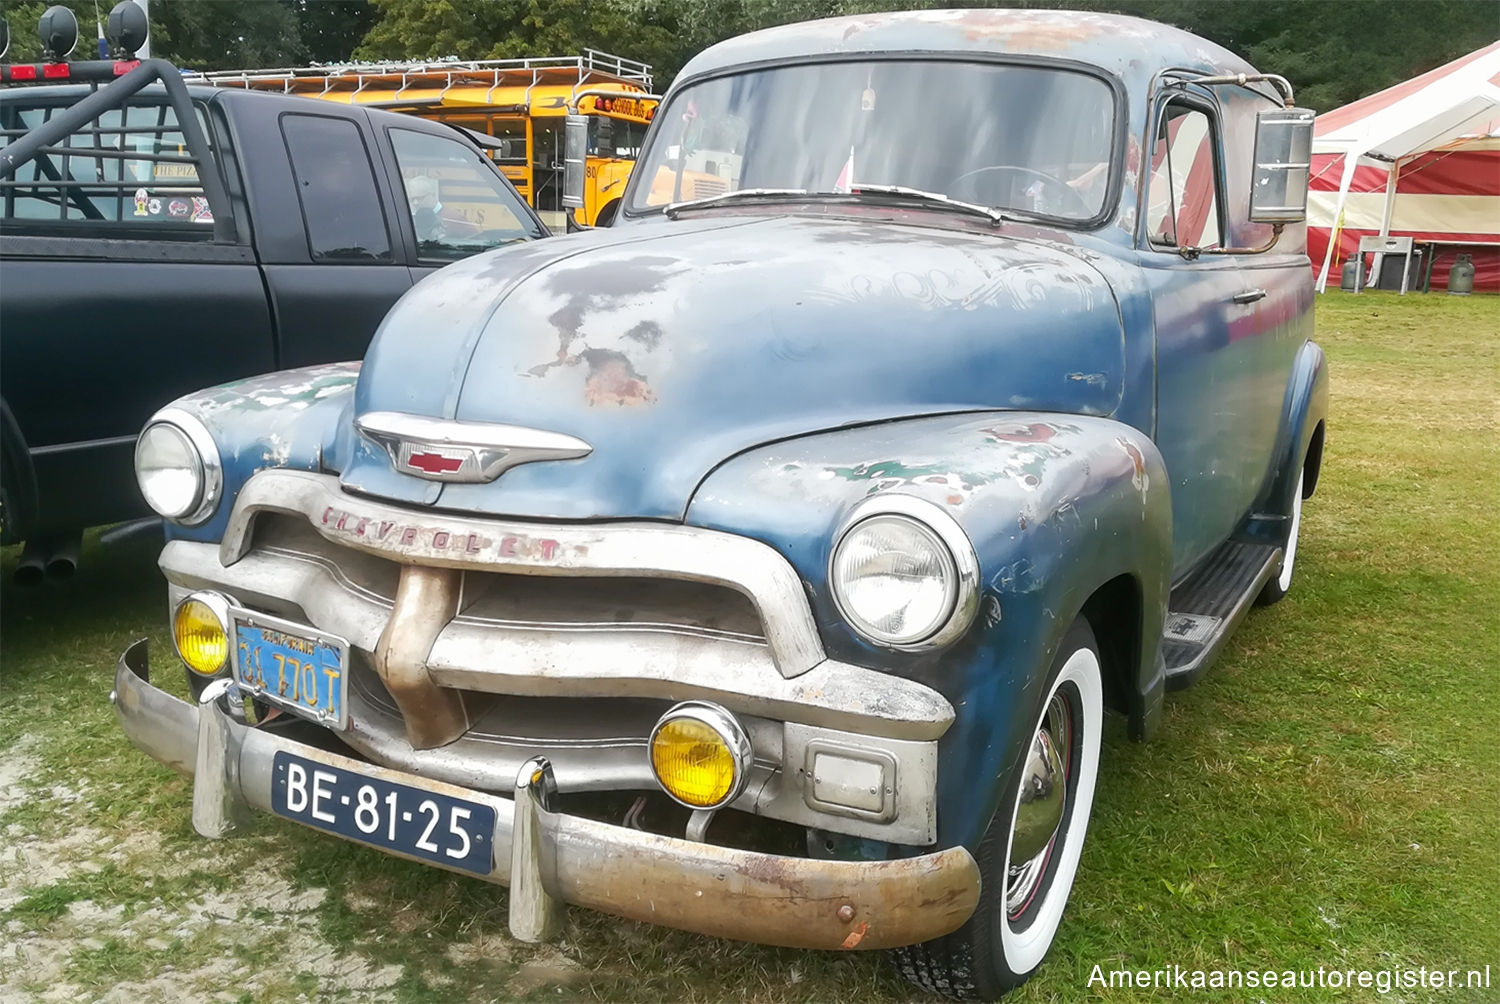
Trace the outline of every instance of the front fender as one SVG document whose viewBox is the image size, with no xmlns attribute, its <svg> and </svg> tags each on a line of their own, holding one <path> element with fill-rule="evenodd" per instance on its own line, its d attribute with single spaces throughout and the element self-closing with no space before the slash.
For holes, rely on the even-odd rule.
<svg viewBox="0 0 1500 1004">
<path fill-rule="evenodd" d="M 361 363 L 353 361 L 282 371 L 225 384 L 179 398 L 167 407 L 185 411 L 202 421 L 218 447 L 225 485 L 217 512 L 206 523 L 190 528 L 166 521 L 167 538 L 215 542 L 221 539 L 235 498 L 241 486 L 259 469 L 274 467 L 313 471 L 339 466 L 335 457 L 338 430 L 346 421 Z"/>
<path fill-rule="evenodd" d="M 1171 509 L 1166 471 L 1156 448 L 1142 432 L 1107 418 L 1041 413 L 989 412 L 929 417 L 822 433 L 755 449 L 724 463 L 701 484 L 688 510 L 688 523 L 755 537 L 782 551 L 804 580 L 829 656 L 918 680 L 939 690 L 957 708 L 957 719 L 940 743 L 939 841 L 976 847 L 998 802 L 1002 782 L 1025 749 L 1053 656 L 1064 632 L 1100 587 L 1124 579 L 1136 601 L 1128 616 L 1129 651 L 1112 669 L 1116 691 L 1141 732 L 1159 710 L 1163 679 L 1157 657 L 1170 581 Z M 828 589 L 827 572 L 832 542 L 855 504 L 886 492 L 913 495 L 945 507 L 965 529 L 979 557 L 982 592 L 978 617 L 963 638 L 938 653 L 909 654 L 879 648 L 859 638 L 838 615 Z"/>
</svg>

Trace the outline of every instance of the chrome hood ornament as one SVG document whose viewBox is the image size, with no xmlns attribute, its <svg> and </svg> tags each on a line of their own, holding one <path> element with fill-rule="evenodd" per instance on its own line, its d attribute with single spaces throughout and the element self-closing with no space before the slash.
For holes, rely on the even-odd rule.
<svg viewBox="0 0 1500 1004">
<path fill-rule="evenodd" d="M 455 421 L 379 410 L 356 418 L 355 424 L 360 434 L 385 450 L 397 472 L 433 481 L 452 483 L 490 483 L 511 467 L 531 462 L 580 458 L 592 452 L 592 445 L 576 437 L 554 432 L 504 424 Z"/>
</svg>

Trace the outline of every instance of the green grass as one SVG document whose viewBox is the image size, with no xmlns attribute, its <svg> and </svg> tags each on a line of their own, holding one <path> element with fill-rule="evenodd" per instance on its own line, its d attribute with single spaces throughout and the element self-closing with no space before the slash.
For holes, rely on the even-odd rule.
<svg viewBox="0 0 1500 1004">
<path fill-rule="evenodd" d="M 1492 967 L 1500 978 L 1500 299 L 1331 293 L 1318 300 L 1318 338 L 1329 354 L 1333 394 L 1322 480 L 1305 513 L 1296 584 L 1285 603 L 1254 613 L 1198 687 L 1169 697 L 1159 739 L 1137 746 L 1112 722 L 1090 834 L 1067 917 L 1046 964 L 1013 1001 L 1500 1001 L 1500 985 L 1488 991 L 1279 990 L 1188 994 L 1089 987 L 1093 968 L 1295 968 Z M 923 999 L 874 956 L 817 954 L 728 943 L 570 909 L 563 943 L 538 949 L 508 940 L 505 890 L 396 860 L 266 817 L 246 839 L 200 842 L 189 825 L 190 785 L 126 744 L 105 700 L 117 654 L 135 637 L 150 636 L 161 679 L 181 689 L 164 632 L 165 594 L 149 540 L 103 547 L 92 537 L 76 581 L 27 593 L 8 587 L 15 551 L 0 560 L 0 769 L 22 767 L 0 810 L 0 999 L 60 991 L 88 1000 L 124 984 L 134 1000 L 354 998 L 443 1001 L 505 999 L 879 1001 Z"/>
</svg>

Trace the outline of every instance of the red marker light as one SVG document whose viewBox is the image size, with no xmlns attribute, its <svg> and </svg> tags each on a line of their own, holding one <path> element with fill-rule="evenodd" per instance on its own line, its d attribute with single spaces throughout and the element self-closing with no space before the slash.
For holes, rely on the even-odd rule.
<svg viewBox="0 0 1500 1004">
<path fill-rule="evenodd" d="M 9 75 L 11 80 L 37 80 L 37 67 L 33 65 L 23 64 L 11 66 Z"/>
<path fill-rule="evenodd" d="M 51 79 L 65 79 L 70 77 L 70 68 L 68 64 L 64 63 L 58 63 L 54 64 L 45 64 L 42 68 L 44 78 Z"/>
<path fill-rule="evenodd" d="M 139 60 L 133 60 L 129 61 L 118 61 L 113 64 L 113 72 L 114 76 L 122 76 L 139 66 L 140 64 Z"/>
</svg>

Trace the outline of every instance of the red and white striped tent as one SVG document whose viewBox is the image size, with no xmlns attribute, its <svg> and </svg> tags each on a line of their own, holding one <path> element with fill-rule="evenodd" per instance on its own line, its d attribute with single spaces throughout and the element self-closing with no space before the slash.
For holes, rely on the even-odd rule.
<svg viewBox="0 0 1500 1004">
<path fill-rule="evenodd" d="M 1500 41 L 1424 74 L 1319 116 L 1316 121 L 1308 209 L 1308 248 L 1321 292 L 1343 262 L 1355 253 L 1360 236 L 1381 235 L 1410 236 L 1425 240 L 1500 245 Z M 1443 287 L 1457 253 L 1471 253 L 1476 270 L 1475 288 L 1500 292 L 1500 247 L 1465 246 L 1455 243 L 1439 247 L 1432 273 L 1433 287 Z"/>
</svg>

